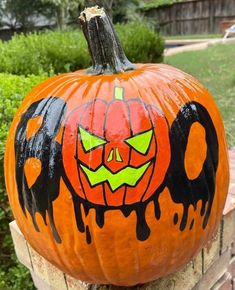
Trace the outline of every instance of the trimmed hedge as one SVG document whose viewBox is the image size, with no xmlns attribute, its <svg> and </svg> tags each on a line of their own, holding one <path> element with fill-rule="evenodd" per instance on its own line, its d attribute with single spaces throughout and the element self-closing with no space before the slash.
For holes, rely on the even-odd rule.
<svg viewBox="0 0 235 290">
<path fill-rule="evenodd" d="M 49 73 L 58 73 L 72 71 L 88 67 L 91 61 L 87 48 L 84 36 L 81 31 L 78 29 L 67 31 L 49 31 L 37 34 L 22 35 L 15 35 L 10 42 L 0 42 L 0 72 L 5 72 L 13 74 L 23 75 Z M 137 23 L 134 22 L 126 24 L 120 24 L 116 25 L 116 29 L 129 59 L 133 62 L 161 62 L 164 48 L 164 44 L 161 37 L 145 23 Z"/>
<path fill-rule="evenodd" d="M 145 11 L 151 10 L 159 7 L 169 6 L 175 3 L 182 2 L 184 1 L 182 0 L 148 0 L 146 1 L 147 0 L 143 1 L 142 6 L 141 4 L 140 10 Z"/>
<path fill-rule="evenodd" d="M 10 211 L 7 197 L 5 192 L 3 172 L 3 160 L 5 143 L 11 121 L 24 96 L 37 84 L 44 80 L 48 76 L 35 76 L 23 77 L 4 74 L 0 74 L 0 253 L 1 257 L 0 270 L 0 289 L 30 290 L 34 289 L 30 276 L 27 270 L 17 262 L 15 256 L 11 238 L 9 232 L 9 228 L 8 224 L 12 219 L 11 211 Z"/>
</svg>

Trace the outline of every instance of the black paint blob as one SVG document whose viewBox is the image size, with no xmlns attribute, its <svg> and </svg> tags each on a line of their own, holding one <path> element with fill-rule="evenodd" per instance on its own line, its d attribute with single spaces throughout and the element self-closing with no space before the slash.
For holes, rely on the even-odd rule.
<svg viewBox="0 0 235 290">
<path fill-rule="evenodd" d="M 175 203 L 181 203 L 184 208 L 183 216 L 180 225 L 180 230 L 183 231 L 187 225 L 188 219 L 188 209 L 191 204 L 196 210 L 196 205 L 200 199 L 202 202 L 201 216 L 204 216 L 203 224 L 203 228 L 206 227 L 210 215 L 215 192 L 215 181 L 218 164 L 218 141 L 216 132 L 212 121 L 206 109 L 200 104 L 196 102 L 191 102 L 184 105 L 181 109 L 172 125 L 170 132 L 171 148 L 171 163 L 167 175 L 166 184 L 169 188 L 172 199 Z M 206 158 L 201 172 L 197 178 L 193 180 L 188 179 L 184 166 L 185 153 L 191 126 L 196 122 L 200 123 L 204 127 L 206 134 L 206 139 L 207 147 Z"/>
<path fill-rule="evenodd" d="M 48 213 L 51 228 L 56 241 L 60 244 L 61 240 L 54 223 L 53 210 L 53 206 L 52 202 L 58 197 L 60 180 L 63 171 L 61 151 L 61 146 L 54 140 L 60 128 L 66 108 L 66 104 L 62 99 L 52 97 L 33 103 L 23 115 L 17 127 L 15 139 L 16 178 L 20 205 L 26 215 L 26 208 L 31 216 L 36 230 L 39 231 L 39 229 L 35 219 L 35 215 L 37 212 L 41 214 L 46 225 L 46 213 Z M 31 188 L 29 189 L 24 171 L 24 167 L 25 161 L 30 158 L 37 158 L 41 163 L 41 172 L 37 179 Z M 28 121 L 39 116 L 43 116 L 43 120 L 42 124 L 38 131 L 28 140 L 26 137 L 26 130 Z"/>
<path fill-rule="evenodd" d="M 178 221 L 179 217 L 178 219 L 178 214 L 176 212 L 173 219 L 174 225 L 177 225 Z"/>
</svg>

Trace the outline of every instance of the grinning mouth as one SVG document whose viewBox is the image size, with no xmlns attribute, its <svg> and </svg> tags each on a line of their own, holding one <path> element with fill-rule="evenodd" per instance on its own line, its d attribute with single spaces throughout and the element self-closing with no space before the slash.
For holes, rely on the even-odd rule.
<svg viewBox="0 0 235 290">
<path fill-rule="evenodd" d="M 87 177 L 91 186 L 95 186 L 102 183 L 107 182 L 109 185 L 112 191 L 113 191 L 117 190 L 120 186 L 127 185 L 132 187 L 136 186 L 139 181 L 144 174 L 147 170 L 151 163 L 151 160 L 143 165 L 137 168 L 136 168 L 129 166 L 123 169 L 116 173 L 113 173 L 109 170 L 103 165 L 96 170 L 92 170 L 90 169 L 84 165 L 80 164 L 80 166 L 84 173 Z"/>
</svg>

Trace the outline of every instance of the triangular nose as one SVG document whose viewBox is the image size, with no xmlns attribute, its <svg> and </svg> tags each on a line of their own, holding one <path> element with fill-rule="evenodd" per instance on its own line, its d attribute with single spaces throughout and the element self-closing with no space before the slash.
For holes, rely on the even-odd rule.
<svg viewBox="0 0 235 290">
<path fill-rule="evenodd" d="M 114 148 L 116 149 L 111 149 L 110 153 L 109 153 L 107 161 L 110 162 L 114 160 L 114 158 L 115 156 L 115 160 L 118 162 L 123 162 L 122 158 L 119 152 L 118 148 Z"/>
</svg>

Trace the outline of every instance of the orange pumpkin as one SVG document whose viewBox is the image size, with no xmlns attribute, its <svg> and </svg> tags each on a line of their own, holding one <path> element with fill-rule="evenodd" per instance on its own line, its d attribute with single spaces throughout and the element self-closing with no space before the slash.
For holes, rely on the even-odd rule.
<svg viewBox="0 0 235 290">
<path fill-rule="evenodd" d="M 55 76 L 36 87 L 24 100 L 13 121 L 8 138 L 5 159 L 5 175 L 10 204 L 19 227 L 33 248 L 57 267 L 76 278 L 93 283 L 129 286 L 154 280 L 178 269 L 186 263 L 210 240 L 217 230 L 226 198 L 228 186 L 228 163 L 224 129 L 219 112 L 210 94 L 199 82 L 189 75 L 171 66 L 160 64 L 137 64 L 133 66 L 126 58 L 109 20 L 102 9 L 90 8 L 83 13 L 81 19 L 83 29 L 88 42 L 93 61 L 93 69 Z"/>
</svg>

